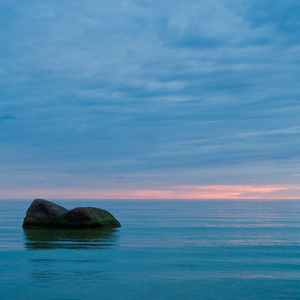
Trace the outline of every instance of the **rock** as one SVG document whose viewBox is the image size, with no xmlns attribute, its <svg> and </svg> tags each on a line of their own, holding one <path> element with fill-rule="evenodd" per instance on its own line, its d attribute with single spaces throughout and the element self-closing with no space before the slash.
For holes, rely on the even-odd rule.
<svg viewBox="0 0 300 300">
<path fill-rule="evenodd" d="M 73 209 L 64 214 L 64 220 L 69 224 L 72 226 L 93 227 L 102 226 L 102 223 L 104 227 L 120 227 L 119 223 L 109 212 L 102 209 L 91 207 L 79 207 L 74 209 Z"/>
<path fill-rule="evenodd" d="M 111 228 L 120 227 L 120 224 L 108 211 L 101 209 L 93 207 L 80 207 L 69 210 L 61 206 L 49 201 L 42 199 L 35 199 L 30 206 L 27 211 L 26 216 L 23 223 L 23 228 L 72 228 L 70 229 L 79 228 L 91 228 L 100 227 Z"/>
<path fill-rule="evenodd" d="M 61 220 L 63 215 L 68 212 L 68 210 L 52 202 L 46 200 L 40 199 L 35 199 L 27 211 L 26 216 L 24 220 L 23 227 L 31 227 L 31 226 L 35 227 L 39 225 L 41 225 L 38 227 L 45 227 L 49 224 L 55 223 L 59 220 Z"/>
</svg>

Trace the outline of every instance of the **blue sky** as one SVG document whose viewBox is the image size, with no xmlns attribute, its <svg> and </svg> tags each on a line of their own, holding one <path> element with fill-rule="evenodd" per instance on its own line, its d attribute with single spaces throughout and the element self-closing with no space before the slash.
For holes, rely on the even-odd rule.
<svg viewBox="0 0 300 300">
<path fill-rule="evenodd" d="M 136 0 L 120 1 L 79 0 L 65 1 L 36 1 L 2 0 L 0 6 L 0 180 L 1 198 L 69 197 L 124 198 L 144 197 L 142 191 L 153 191 L 149 195 L 159 198 L 159 191 L 170 192 L 171 198 L 180 190 L 198 191 L 203 189 L 230 189 L 238 196 L 264 198 L 266 194 L 249 194 L 249 187 L 280 187 L 280 197 L 300 197 L 300 84 L 300 5 L 299 1 L 210 0 L 206 1 Z M 246 188 L 241 192 L 236 192 L 241 186 Z M 132 191 L 140 191 L 139 196 Z"/>
</svg>

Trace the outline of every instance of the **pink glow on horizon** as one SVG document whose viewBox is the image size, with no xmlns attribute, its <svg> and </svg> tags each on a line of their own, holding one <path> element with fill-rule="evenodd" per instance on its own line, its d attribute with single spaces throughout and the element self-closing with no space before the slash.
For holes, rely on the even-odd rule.
<svg viewBox="0 0 300 300">
<path fill-rule="evenodd" d="M 106 190 L 84 189 L 42 189 L 37 189 L 14 191 L 2 191 L 1 198 L 4 199 L 32 199 L 36 198 L 57 199 L 195 199 L 267 199 L 300 199 L 300 186 L 294 185 L 208 185 L 181 185 L 179 186 L 174 186 L 161 189 L 126 189 Z"/>
</svg>

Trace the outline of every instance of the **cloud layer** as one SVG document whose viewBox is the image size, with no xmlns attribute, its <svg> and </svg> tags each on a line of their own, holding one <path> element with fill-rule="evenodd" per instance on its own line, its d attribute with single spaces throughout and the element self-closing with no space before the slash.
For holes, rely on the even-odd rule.
<svg viewBox="0 0 300 300">
<path fill-rule="evenodd" d="M 296 1 L 236 1 L 232 0 L 196 1 L 150 1 L 29 1 L 4 1 L 0 5 L 0 33 L 2 44 L 0 51 L 0 139 L 1 159 L 0 190 L 45 189 L 60 189 L 161 190 L 162 186 L 169 190 L 188 185 L 226 185 L 231 186 L 248 185 L 296 185 L 299 177 L 300 130 L 299 63 L 300 4 Z"/>
</svg>

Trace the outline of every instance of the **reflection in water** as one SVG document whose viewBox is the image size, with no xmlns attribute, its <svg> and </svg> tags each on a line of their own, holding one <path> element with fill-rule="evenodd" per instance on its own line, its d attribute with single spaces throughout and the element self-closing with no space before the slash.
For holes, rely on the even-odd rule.
<svg viewBox="0 0 300 300">
<path fill-rule="evenodd" d="M 37 249 L 55 249 L 59 248 L 66 249 L 98 249 L 108 247 L 115 245 L 118 239 L 119 235 L 119 230 L 110 228 L 106 229 L 101 228 L 99 229 L 78 229 L 74 230 L 66 229 L 24 229 L 24 244 L 25 248 L 34 250 Z"/>
</svg>

